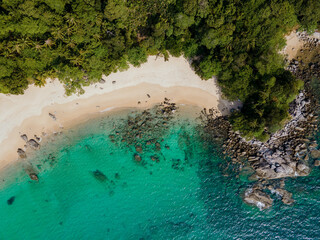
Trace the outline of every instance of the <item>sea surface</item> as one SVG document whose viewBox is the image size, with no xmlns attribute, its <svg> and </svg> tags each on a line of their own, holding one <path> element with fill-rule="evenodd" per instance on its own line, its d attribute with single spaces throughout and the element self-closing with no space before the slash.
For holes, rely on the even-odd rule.
<svg viewBox="0 0 320 240">
<path fill-rule="evenodd" d="M 0 207 L 0 240 L 41 239 L 146 239 L 320 239 L 320 168 L 314 168 L 310 176 L 286 180 L 286 189 L 292 192 L 295 202 L 293 206 L 285 206 L 274 194 L 275 204 L 271 209 L 263 211 L 242 202 L 242 195 L 246 188 L 254 183 L 249 180 L 250 171 L 239 172 L 230 162 L 222 157 L 220 145 L 205 141 L 203 129 L 200 121 L 179 110 L 169 118 L 160 117 L 155 110 L 145 113 L 138 111 L 126 110 L 91 120 L 48 139 L 32 157 L 9 168 L 1 174 Z M 31 181 L 27 173 L 32 171 L 37 173 L 40 181 Z"/>
</svg>

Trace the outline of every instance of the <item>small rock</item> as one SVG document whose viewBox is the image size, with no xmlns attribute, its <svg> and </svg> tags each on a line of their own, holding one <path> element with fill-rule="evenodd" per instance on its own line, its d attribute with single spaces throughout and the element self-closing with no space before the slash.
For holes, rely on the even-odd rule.
<svg viewBox="0 0 320 240">
<path fill-rule="evenodd" d="M 26 143 L 28 140 L 28 138 L 26 134 L 24 134 L 20 136 Z"/>
<path fill-rule="evenodd" d="M 37 174 L 33 173 L 30 173 L 29 176 L 31 180 L 38 181 L 39 180 Z"/>
<path fill-rule="evenodd" d="M 315 160 L 314 165 L 315 166 L 320 166 L 320 160 Z"/>
<path fill-rule="evenodd" d="M 53 120 L 57 120 L 55 115 L 51 113 L 49 113 L 49 115 Z"/>
<path fill-rule="evenodd" d="M 36 141 L 40 142 L 39 141 L 42 139 L 36 135 L 34 135 L 34 139 L 35 137 Z"/>
<path fill-rule="evenodd" d="M 40 147 L 39 143 L 34 140 L 35 139 L 30 139 L 27 143 L 27 145 L 35 149 L 38 149 Z"/>
<path fill-rule="evenodd" d="M 100 79 L 99 83 L 102 84 L 104 84 L 106 81 L 104 79 Z"/>
<path fill-rule="evenodd" d="M 142 147 L 139 145 L 138 144 L 135 148 L 136 151 L 140 153 L 143 151 Z"/>
<path fill-rule="evenodd" d="M 134 160 L 137 162 L 141 162 L 142 159 L 140 155 L 138 154 L 134 154 Z"/>
<path fill-rule="evenodd" d="M 17 152 L 20 158 L 26 158 L 27 157 L 25 151 L 20 148 L 18 148 Z"/>
<path fill-rule="evenodd" d="M 158 151 L 162 150 L 161 149 L 161 146 L 159 142 L 156 142 L 155 144 L 157 152 Z"/>
</svg>

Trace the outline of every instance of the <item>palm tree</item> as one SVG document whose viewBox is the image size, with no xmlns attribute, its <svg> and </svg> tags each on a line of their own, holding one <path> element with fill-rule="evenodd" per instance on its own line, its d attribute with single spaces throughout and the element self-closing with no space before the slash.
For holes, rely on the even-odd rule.
<svg viewBox="0 0 320 240">
<path fill-rule="evenodd" d="M 54 41 L 49 38 L 45 41 L 44 45 L 48 47 L 50 47 L 54 45 L 55 44 Z"/>
</svg>

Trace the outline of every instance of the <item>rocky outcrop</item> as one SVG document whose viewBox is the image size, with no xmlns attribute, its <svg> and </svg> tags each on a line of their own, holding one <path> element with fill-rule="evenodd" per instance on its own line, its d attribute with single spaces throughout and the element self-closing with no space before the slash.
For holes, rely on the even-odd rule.
<svg viewBox="0 0 320 240">
<path fill-rule="evenodd" d="M 273 199 L 267 194 L 260 189 L 256 188 L 248 188 L 245 193 L 244 200 L 246 203 L 251 204 L 256 206 L 261 210 L 263 210 L 271 207 L 273 202 Z"/>
<path fill-rule="evenodd" d="M 234 162 L 240 162 L 247 158 L 251 166 L 256 170 L 256 179 L 274 179 L 288 177 L 305 176 L 310 173 L 310 168 L 308 162 L 309 154 L 313 153 L 313 157 L 318 151 L 311 148 L 317 143 L 313 140 L 311 141 L 306 137 L 317 129 L 317 119 L 314 115 L 313 108 L 308 93 L 302 91 L 297 97 L 294 103 L 294 108 L 290 111 L 291 119 L 284 127 L 284 128 L 273 134 L 267 142 L 262 142 L 255 140 L 247 141 L 240 136 L 239 133 L 233 132 L 231 128 L 228 132 L 228 139 L 224 145 L 224 153 L 232 156 Z"/>
<path fill-rule="evenodd" d="M 306 176 L 310 173 L 312 165 L 320 165 L 320 153 L 319 148 L 313 134 L 318 128 L 318 117 L 320 110 L 319 102 L 320 98 L 311 86 L 310 79 L 320 78 L 320 54 L 315 56 L 313 60 L 309 60 L 308 56 L 302 60 L 303 58 L 295 59 L 289 64 L 288 68 L 292 73 L 305 82 L 305 87 L 291 104 L 289 111 L 291 118 L 282 129 L 271 135 L 270 139 L 266 142 L 262 142 L 255 140 L 248 141 L 242 138 L 238 132 L 234 132 L 230 126 L 223 129 L 227 132 L 223 146 L 223 153 L 231 157 L 233 163 L 243 165 L 248 163 L 254 169 L 255 173 L 250 179 L 256 179 L 260 183 L 265 182 L 258 188 L 249 188 L 246 192 L 244 201 L 259 205 L 259 209 L 264 209 L 272 203 L 268 197 L 268 191 L 280 197 L 285 204 L 293 204 L 292 194 L 281 187 L 274 185 L 275 180 L 289 177 Z M 312 47 L 318 47 L 320 41 L 307 37 L 306 44 L 308 48 L 308 52 L 312 52 Z M 305 34 L 299 37 L 305 38 Z"/>
</svg>

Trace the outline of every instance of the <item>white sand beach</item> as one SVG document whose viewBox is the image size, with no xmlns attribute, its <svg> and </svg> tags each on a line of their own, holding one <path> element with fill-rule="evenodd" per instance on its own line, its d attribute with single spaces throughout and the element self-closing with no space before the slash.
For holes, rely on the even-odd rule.
<svg viewBox="0 0 320 240">
<path fill-rule="evenodd" d="M 104 76 L 105 83 L 100 83 L 84 88 L 86 93 L 80 96 L 74 95 L 67 97 L 63 87 L 58 80 L 48 80 L 46 86 L 41 88 L 31 86 L 26 90 L 24 95 L 8 95 L 0 94 L 0 121 L 1 125 L 0 138 L 0 168 L 4 167 L 18 159 L 17 151 L 18 147 L 24 149 L 25 143 L 19 135 L 26 134 L 29 138 L 34 138 L 34 134 L 42 138 L 43 133 L 50 134 L 56 132 L 100 115 L 107 111 L 122 108 L 146 108 L 163 101 L 165 97 L 178 104 L 185 104 L 197 106 L 204 108 L 215 108 L 220 109 L 222 114 L 227 114 L 232 107 L 237 108 L 236 104 L 221 99 L 218 88 L 214 79 L 203 81 L 194 73 L 186 59 L 182 57 L 178 58 L 171 57 L 169 61 L 165 62 L 163 58 L 151 56 L 145 64 L 138 68 L 130 67 L 127 71 L 114 73 L 106 77 Z M 49 115 L 49 113 L 55 114 L 57 120 L 52 119 Z"/>
</svg>

